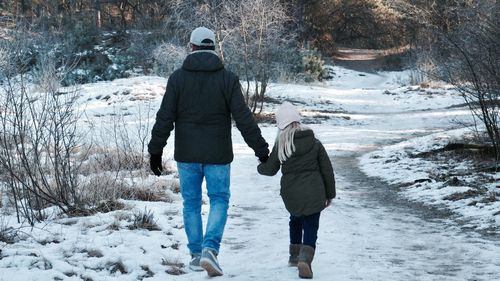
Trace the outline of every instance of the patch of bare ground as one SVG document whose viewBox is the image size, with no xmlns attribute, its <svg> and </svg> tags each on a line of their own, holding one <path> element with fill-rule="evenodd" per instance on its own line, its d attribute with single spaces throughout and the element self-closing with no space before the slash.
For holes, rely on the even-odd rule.
<svg viewBox="0 0 500 281">
<path fill-rule="evenodd" d="M 318 109 L 316 110 L 302 110 L 302 123 L 307 124 L 318 124 L 323 122 L 323 121 L 335 118 L 338 118 L 350 121 L 351 117 L 347 115 L 345 111 L 341 110 L 336 110 Z M 261 112 L 253 115 L 255 119 L 258 123 L 271 124 L 276 124 L 275 115 L 273 112 Z M 284 102 L 290 102 L 296 104 L 307 105 L 307 103 L 303 101 L 290 99 L 290 98 L 283 99 L 279 99 L 268 97 L 265 98 L 265 103 L 278 105 Z M 329 101 L 324 101 L 315 104 L 321 107 L 321 105 L 329 105 L 332 103 Z"/>
<path fill-rule="evenodd" d="M 480 203 L 491 203 L 500 200 L 500 188 L 497 186 L 494 191 L 488 188 L 490 184 L 495 183 L 495 176 L 496 170 L 493 157 L 493 147 L 487 145 L 463 142 L 463 143 L 453 142 L 441 148 L 413 155 L 412 157 L 419 158 L 423 158 L 433 162 L 439 164 L 440 168 L 430 175 L 431 178 L 426 180 L 443 183 L 443 187 L 450 186 L 466 186 L 472 188 L 466 191 L 454 193 L 445 197 L 444 200 L 457 201 L 467 199 L 471 199 L 470 205 L 476 205 Z M 466 163 L 465 166 L 460 164 Z"/>
</svg>

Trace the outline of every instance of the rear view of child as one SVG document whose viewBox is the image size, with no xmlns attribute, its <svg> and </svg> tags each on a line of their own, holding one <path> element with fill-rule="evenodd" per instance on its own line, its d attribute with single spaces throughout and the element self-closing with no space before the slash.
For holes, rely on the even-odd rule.
<svg viewBox="0 0 500 281">
<path fill-rule="evenodd" d="M 331 204 L 331 200 L 336 196 L 334 174 L 331 162 L 321 142 L 315 138 L 313 131 L 300 123 L 300 115 L 296 107 L 285 101 L 276 112 L 276 120 L 278 129 L 278 135 L 271 153 L 267 161 L 258 165 L 258 172 L 263 175 L 274 176 L 281 169 L 282 173 L 280 193 L 286 208 L 290 214 L 289 229 L 290 237 L 289 256 L 289 266 L 298 266 L 299 278 L 313 278 L 311 263 L 314 256 L 319 225 L 320 212 Z"/>
</svg>

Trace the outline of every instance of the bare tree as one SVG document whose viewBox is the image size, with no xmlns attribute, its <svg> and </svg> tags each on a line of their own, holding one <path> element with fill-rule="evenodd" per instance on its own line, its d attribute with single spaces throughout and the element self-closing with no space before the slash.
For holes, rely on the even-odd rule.
<svg viewBox="0 0 500 281">
<path fill-rule="evenodd" d="M 290 19 L 287 14 L 286 7 L 282 5 L 279 1 L 269 0 L 258 0 L 254 1 L 240 1 L 232 10 L 235 15 L 235 22 L 237 25 L 237 30 L 231 38 L 233 54 L 238 62 L 242 62 L 242 71 L 246 84 L 244 88 L 244 92 L 249 106 L 254 113 L 262 111 L 264 98 L 270 78 L 274 75 L 275 68 L 274 67 L 282 57 L 279 53 L 285 52 L 290 43 L 286 41 L 286 31 L 285 26 Z M 253 83 L 253 95 L 250 95 L 251 85 Z"/>
<path fill-rule="evenodd" d="M 494 149 L 493 157 L 498 168 L 500 149 L 500 52 L 497 47 L 500 41 L 500 22 L 497 15 L 499 2 L 495 0 L 490 0 L 478 2 L 458 1 L 451 1 L 447 7 L 443 2 L 426 1 L 422 4 L 413 7 L 414 15 L 421 26 L 421 33 L 419 43 L 420 50 L 430 54 L 429 58 L 434 69 L 429 70 L 427 74 L 434 78 L 443 80 L 455 85 L 463 97 L 475 119 L 482 127 L 476 129 L 485 131 L 489 143 Z"/>
<path fill-rule="evenodd" d="M 474 28 L 468 29 L 466 33 L 458 37 L 447 37 L 449 43 L 449 47 L 453 51 L 450 56 L 451 62 L 443 64 L 445 70 L 444 77 L 446 80 L 457 86 L 469 107 L 474 117 L 478 119 L 484 126 L 488 137 L 495 151 L 494 156 L 496 167 L 498 167 L 500 152 L 500 52 L 497 47 L 500 41 L 500 25 L 492 21 L 483 22 L 478 24 L 476 20 Z"/>
</svg>

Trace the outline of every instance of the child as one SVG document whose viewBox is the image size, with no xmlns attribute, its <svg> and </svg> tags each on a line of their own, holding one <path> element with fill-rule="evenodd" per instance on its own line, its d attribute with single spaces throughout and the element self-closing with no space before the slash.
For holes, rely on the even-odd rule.
<svg viewBox="0 0 500 281">
<path fill-rule="evenodd" d="M 330 205 L 331 201 L 336 195 L 334 173 L 330 160 L 321 142 L 315 138 L 313 131 L 300 123 L 300 115 L 297 109 L 291 104 L 285 101 L 276 112 L 276 121 L 279 129 L 277 138 L 272 151 L 267 162 L 258 164 L 258 172 L 263 175 L 273 176 L 281 169 L 282 173 L 280 194 L 288 211 L 291 215 L 289 225 L 290 241 L 289 252 L 290 250 L 289 266 L 297 266 L 300 278 L 313 278 L 311 266 L 315 251 L 320 214 L 322 210 Z"/>
</svg>

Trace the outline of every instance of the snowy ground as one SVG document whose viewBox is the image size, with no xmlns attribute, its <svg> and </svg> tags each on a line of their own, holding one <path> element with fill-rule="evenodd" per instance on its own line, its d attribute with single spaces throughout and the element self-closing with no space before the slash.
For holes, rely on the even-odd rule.
<svg viewBox="0 0 500 281">
<path fill-rule="evenodd" d="M 478 230 L 484 230 L 488 233 L 495 234 L 500 230 L 500 201 L 495 199 L 499 196 L 497 184 L 493 179 L 493 174 L 489 173 L 473 172 L 469 174 L 468 170 L 472 167 L 471 161 L 467 161 L 452 159 L 445 159 L 445 162 L 418 157 L 419 154 L 445 147 L 448 143 L 459 140 L 465 135 L 470 133 L 470 129 L 458 129 L 456 130 L 436 133 L 402 142 L 362 156 L 361 161 L 362 170 L 369 176 L 379 177 L 392 184 L 403 186 L 401 194 L 412 200 L 455 212 L 459 220 L 466 222 L 462 227 L 474 228 Z"/>
<path fill-rule="evenodd" d="M 322 213 L 316 257 L 313 263 L 314 280 L 498 280 L 500 275 L 500 238 L 498 233 L 484 235 L 472 230 L 465 230 L 446 211 L 427 207 L 420 202 L 436 200 L 425 190 L 399 193 L 388 184 L 376 178 L 369 178 L 366 174 L 400 182 L 419 176 L 398 167 L 385 167 L 364 154 L 375 153 L 389 157 L 410 143 L 420 145 L 428 135 L 436 135 L 458 127 L 456 121 L 467 122 L 469 117 L 467 110 L 449 107 L 463 102 L 447 87 L 423 89 L 407 85 L 408 73 L 365 74 L 336 67 L 337 75 L 332 82 L 315 85 L 274 84 L 269 89 L 270 97 L 276 101 L 290 100 L 301 107 L 305 122 L 311 126 L 330 154 L 336 173 L 338 197 L 330 207 Z M 32 230 L 24 228 L 27 238 L 14 244 L 0 244 L 0 280 L 208 280 L 204 273 L 191 272 L 183 266 L 189 261 L 182 222 L 181 201 L 178 194 L 168 191 L 173 203 L 125 201 L 126 209 L 82 218 L 54 218 Z M 279 197 L 279 177 L 263 177 L 256 173 L 257 161 L 235 128 L 233 132 L 235 159 L 232 165 L 232 197 L 229 217 L 219 259 L 225 275 L 216 280 L 298 280 L 296 269 L 287 267 L 288 233 L 288 216 Z M 82 86 L 82 99 L 89 121 L 104 128 L 111 124 L 114 116 L 125 115 L 122 120 L 137 132 L 152 121 L 155 112 L 150 112 L 148 105 L 158 106 L 167 80 L 153 77 L 141 77 Z M 161 231 L 129 230 L 130 217 L 146 208 L 153 212 Z M 176 179 L 170 176 L 144 178 L 144 183 L 159 186 Z M 263 124 L 261 130 L 271 146 L 276 133 L 275 125 Z M 168 159 L 173 153 L 171 140 L 163 153 Z M 268 103 L 265 112 L 273 112 L 277 104 Z M 15 219 L 7 217 L 7 224 L 14 225 Z M 362 173 L 359 166 L 359 156 L 364 164 Z M 180 270 L 187 274 L 171 275 Z M 204 205 L 205 218 L 209 209 Z"/>
</svg>

